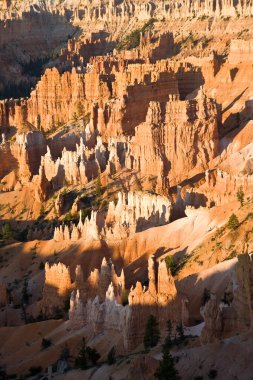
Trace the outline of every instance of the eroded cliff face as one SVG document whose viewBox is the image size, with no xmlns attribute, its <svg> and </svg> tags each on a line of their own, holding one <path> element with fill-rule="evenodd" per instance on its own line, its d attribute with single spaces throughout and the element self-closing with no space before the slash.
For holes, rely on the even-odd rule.
<svg viewBox="0 0 253 380">
<path fill-rule="evenodd" d="M 11 103 L 12 113 L 8 108 L 8 103 L 3 102 L 2 119 L 5 126 L 16 125 L 20 129 L 25 122 L 45 131 L 59 128 L 61 124 L 78 118 L 82 114 L 86 115 L 84 140 L 76 149 L 76 153 L 63 151 L 61 159 L 53 163 L 49 151 L 43 159 L 47 178 L 54 181 L 54 188 L 62 186 L 64 179 L 70 183 L 87 183 L 106 167 L 109 175 L 124 167 L 146 175 L 157 175 L 157 191 L 161 190 L 166 193 L 166 187 L 173 186 L 184 177 L 180 170 L 186 170 L 192 176 L 198 171 L 205 169 L 218 153 L 218 127 L 220 120 L 220 110 L 214 100 L 208 99 L 202 91 L 195 100 L 183 100 L 189 92 L 194 91 L 202 82 L 201 72 L 190 64 L 172 63 L 168 61 L 158 61 L 154 64 L 129 64 L 114 65 L 116 58 L 95 59 L 86 74 L 78 74 L 75 69 L 62 75 L 55 69 L 47 71 L 28 100 L 21 105 Z M 181 86 L 185 80 L 187 85 Z M 101 134 L 101 139 L 95 137 Z M 174 170 L 176 161 L 178 167 Z M 125 136 L 133 137 L 128 140 Z M 150 157 L 151 162 L 145 157 Z"/>
<path fill-rule="evenodd" d="M 211 342 L 213 341 L 222 339 L 223 337 L 232 336 L 243 332 L 252 330 L 252 267 L 252 256 L 248 254 L 243 254 L 238 256 L 238 262 L 233 273 L 231 282 L 225 292 L 223 300 L 219 301 L 214 293 L 203 309 L 203 313 L 205 321 L 205 325 L 201 337 L 203 343 Z"/>
<path fill-rule="evenodd" d="M 147 115 L 146 122 L 142 125 L 137 127 L 135 136 L 130 144 L 130 148 L 128 154 L 128 164 L 130 168 L 147 175 L 155 175 L 158 171 L 166 185 L 172 186 L 184 179 L 181 175 L 181 168 L 184 168 L 190 176 L 205 168 L 217 155 L 219 142 L 218 133 L 218 127 L 219 113 L 216 103 L 201 93 L 198 99 L 191 101 L 181 101 L 176 97 L 171 97 L 170 101 L 166 103 L 151 103 Z"/>
<path fill-rule="evenodd" d="M 65 1 L 56 1 L 53 3 L 49 1 L 44 1 L 43 6 L 50 11 L 57 10 L 63 13 L 65 8 L 72 10 L 74 17 L 78 20 L 93 21 L 97 20 L 112 21 L 116 19 L 123 20 L 124 22 L 128 21 L 130 17 L 138 17 L 139 20 L 148 19 L 155 16 L 163 18 L 177 18 L 198 17 L 204 14 L 208 16 L 248 16 L 252 14 L 252 2 L 239 1 L 238 3 L 227 1 L 221 3 L 217 1 L 211 2 L 207 2 L 203 0 L 197 3 L 192 3 L 188 0 L 178 1 L 172 3 L 169 1 L 154 1 L 152 4 L 147 0 L 143 2 L 139 1 L 134 2 L 130 0 L 118 2 L 114 0 L 104 2 L 99 1 L 92 5 L 88 0 L 83 0 L 76 4 L 67 0 Z M 26 11 L 32 6 L 36 9 L 36 2 L 27 0 L 15 7 L 15 1 L 2 0 L 1 5 L 2 15 L 6 16 L 11 15 L 11 10 L 21 15 L 21 12 Z"/>
<path fill-rule="evenodd" d="M 98 129 L 109 137 L 113 137 L 123 132 L 130 134 L 134 134 L 134 127 L 145 118 L 149 102 L 153 100 L 167 100 L 170 94 L 178 94 L 178 87 L 176 77 L 171 70 L 169 61 L 157 65 L 144 65 L 139 64 L 127 66 L 126 63 L 118 66 L 117 57 L 101 59 L 94 59 L 86 74 L 78 74 L 74 68 L 71 73 L 67 72 L 61 75 L 57 69 L 47 70 L 29 99 L 21 105 L 2 101 L 2 114 L 1 118 L 3 127 L 7 125 L 21 127 L 26 120 L 39 129 L 52 129 L 84 114 L 89 114 L 94 128 Z M 137 109 L 136 101 L 143 104 L 142 108 Z M 199 84 L 193 80 L 192 90 Z M 175 70 L 181 70 L 176 65 Z M 186 71 L 191 70 L 190 66 Z"/>
<path fill-rule="evenodd" d="M 61 263 L 55 264 L 51 266 L 46 262 L 45 269 L 45 280 L 40 308 L 43 315 L 51 317 L 58 313 L 61 313 L 64 307 L 64 303 L 68 299 L 71 289 L 71 279 L 70 275 L 69 270 L 65 265 Z"/>
<path fill-rule="evenodd" d="M 118 200 L 116 206 L 113 201 L 109 203 L 107 214 L 104 211 L 92 212 L 91 216 L 82 221 L 82 214 L 80 210 L 79 223 L 76 225 L 64 226 L 56 227 L 54 233 L 54 240 L 58 242 L 63 241 L 77 241 L 81 239 L 88 241 L 105 241 L 108 243 L 116 241 L 123 241 L 134 234 L 149 228 L 170 223 L 171 203 L 165 196 L 152 195 L 144 192 L 129 192 L 127 196 L 123 193 L 118 193 Z"/>
<path fill-rule="evenodd" d="M 93 299 L 88 297 L 94 290 L 90 289 L 89 278 L 86 287 L 86 292 L 82 294 L 82 289 L 77 288 L 72 294 L 71 299 L 69 315 L 70 321 L 73 327 L 78 328 L 88 325 L 94 335 L 104 332 L 111 331 L 118 334 L 122 334 L 122 342 L 126 351 L 132 350 L 142 342 L 144 337 L 145 325 L 144 321 L 152 314 L 156 316 L 159 322 L 161 328 L 165 328 L 168 317 L 174 322 L 179 321 L 181 314 L 181 300 L 177 299 L 177 292 L 172 275 L 167 269 L 165 261 L 155 263 L 154 257 L 151 257 L 148 264 L 148 271 L 149 285 L 147 290 L 139 281 L 134 288 L 132 287 L 128 296 L 128 305 L 123 306 L 125 290 L 124 273 L 122 272 L 120 278 L 115 274 L 113 264 L 108 264 L 105 259 L 103 260 L 100 273 L 98 274 L 97 291 L 98 296 Z"/>
</svg>

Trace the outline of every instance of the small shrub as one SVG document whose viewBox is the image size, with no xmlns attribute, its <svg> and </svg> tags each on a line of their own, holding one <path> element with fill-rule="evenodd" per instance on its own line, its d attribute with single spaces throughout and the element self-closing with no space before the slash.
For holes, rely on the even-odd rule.
<svg viewBox="0 0 253 380">
<path fill-rule="evenodd" d="M 97 362 L 100 358 L 101 357 L 99 353 L 98 353 L 96 349 L 90 348 L 92 347 L 87 346 L 86 351 L 88 359 L 88 360 L 93 366 L 97 364 Z"/>
<path fill-rule="evenodd" d="M 124 288 L 122 291 L 121 301 L 123 306 L 125 306 L 129 303 L 128 300 L 129 291 L 128 290 Z"/>
<path fill-rule="evenodd" d="M 97 197 L 100 197 L 102 194 L 102 188 L 100 175 L 98 175 L 96 185 L 96 193 Z"/>
<path fill-rule="evenodd" d="M 48 348 L 52 345 L 52 341 L 49 339 L 43 338 L 41 343 L 41 347 L 43 350 Z"/>
<path fill-rule="evenodd" d="M 174 341 L 173 343 L 172 336 L 172 325 L 171 320 L 168 320 L 167 323 L 167 335 L 164 342 L 163 347 L 164 352 L 166 350 L 170 350 L 170 349 L 173 345 Z"/>
<path fill-rule="evenodd" d="M 103 199 L 102 203 L 100 205 L 100 209 L 107 208 L 108 204 L 108 200 L 104 199 Z"/>
<path fill-rule="evenodd" d="M 114 345 L 109 352 L 107 356 L 107 361 L 108 365 L 111 365 L 115 363 L 116 361 L 116 356 L 115 358 L 116 353 Z"/>
<path fill-rule="evenodd" d="M 68 211 L 64 217 L 63 220 L 63 222 L 71 222 L 73 219 L 73 217 L 70 211 Z"/>
<path fill-rule="evenodd" d="M 42 373 L 42 367 L 40 366 L 34 366 L 30 367 L 29 371 L 31 376 L 34 376 L 40 373 L 41 371 Z"/>
<path fill-rule="evenodd" d="M 156 346 L 158 344 L 160 337 L 160 333 L 158 324 L 156 319 L 154 315 L 150 315 L 147 322 L 145 330 L 144 341 L 144 345 L 145 349 L 151 348 Z"/>
<path fill-rule="evenodd" d="M 184 330 L 182 323 L 182 321 L 180 324 L 176 326 L 176 330 L 179 343 L 183 341 L 185 339 Z"/>
<path fill-rule="evenodd" d="M 179 380 L 180 378 L 177 370 L 175 367 L 175 361 L 174 359 L 168 351 L 164 351 L 162 361 L 161 360 L 159 366 L 157 369 L 154 375 L 155 378 L 159 380 L 163 380 L 167 379 L 174 380 Z"/>
<path fill-rule="evenodd" d="M 9 240 L 13 238 L 13 233 L 11 228 L 9 224 L 4 224 L 4 226 L 2 228 L 2 238 L 5 240 Z"/>
<path fill-rule="evenodd" d="M 210 291 L 206 288 L 204 288 L 202 299 L 201 305 L 204 306 L 210 299 Z"/>
<path fill-rule="evenodd" d="M 234 249 L 230 254 L 230 255 L 225 258 L 224 261 L 233 259 L 233 258 L 237 257 L 237 253 Z"/>
<path fill-rule="evenodd" d="M 167 256 L 165 259 L 166 265 L 168 270 L 170 269 L 172 275 L 174 276 L 177 272 L 177 265 L 173 256 Z"/>
<path fill-rule="evenodd" d="M 70 298 L 67 298 L 64 302 L 64 309 L 67 313 L 69 311 L 70 307 Z"/>
<path fill-rule="evenodd" d="M 216 378 L 218 373 L 216 369 L 210 369 L 209 374 L 208 372 L 208 377 L 209 379 L 213 379 Z"/>
<path fill-rule="evenodd" d="M 242 186 L 238 189 L 236 196 L 237 194 L 237 199 L 240 203 L 241 205 L 241 208 L 244 204 L 244 200 L 245 194 L 244 194 Z"/>
<path fill-rule="evenodd" d="M 131 50 L 138 47 L 140 44 L 140 39 L 141 33 L 144 33 L 152 29 L 154 24 L 156 21 L 156 19 L 152 18 L 147 22 L 144 25 L 141 29 L 137 29 L 133 30 L 130 34 L 125 37 L 117 44 L 116 49 L 120 51 L 123 50 Z"/>
<path fill-rule="evenodd" d="M 75 366 L 83 370 L 87 368 L 87 361 L 86 344 L 85 340 L 83 337 L 82 344 L 79 351 L 78 356 L 75 361 Z"/>
<path fill-rule="evenodd" d="M 239 227 L 239 221 L 236 215 L 233 213 L 230 217 L 228 223 L 228 225 L 227 225 L 230 230 L 234 230 Z"/>
<path fill-rule="evenodd" d="M 198 18 L 199 20 L 203 21 L 209 18 L 207 15 L 203 15 Z"/>
<path fill-rule="evenodd" d="M 253 212 L 252 212 L 248 214 L 247 217 L 248 220 L 252 220 L 253 218 Z"/>
</svg>

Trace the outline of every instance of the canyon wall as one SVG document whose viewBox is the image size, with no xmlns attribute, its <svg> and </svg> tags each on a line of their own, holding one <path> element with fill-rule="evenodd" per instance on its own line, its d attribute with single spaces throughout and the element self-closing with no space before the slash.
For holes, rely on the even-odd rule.
<svg viewBox="0 0 253 380">
<path fill-rule="evenodd" d="M 42 9 L 52 12 L 57 10 L 60 14 L 65 15 L 66 9 L 72 12 L 72 15 L 76 23 L 84 19 L 89 22 L 100 20 L 106 22 L 113 22 L 123 20 L 125 21 L 135 17 L 139 20 L 146 20 L 152 17 L 156 17 L 168 19 L 173 18 L 173 19 L 204 16 L 223 16 L 227 17 L 248 16 L 252 16 L 252 1 L 241 0 L 237 1 L 226 0 L 222 2 L 218 0 L 213 1 L 205 0 L 201 0 L 197 2 L 193 2 L 189 0 L 172 1 L 166 0 L 161 1 L 155 0 L 151 3 L 149 0 L 141 1 L 136 1 L 128 0 L 124 1 L 110 0 L 104 1 L 100 0 L 93 4 L 86 0 L 81 0 L 77 5 L 67 1 L 57 1 L 53 3 L 47 0 L 43 4 L 39 3 L 37 4 L 30 0 L 26 0 L 16 8 L 15 1 L 2 1 L 1 8 L 1 15 L 6 18 L 14 15 L 19 16 L 24 12 L 29 10 L 31 6 L 33 10 Z"/>
<path fill-rule="evenodd" d="M 47 69 L 28 100 L 16 101 L 1 101 L 0 114 L 1 126 L 15 126 L 20 128 L 26 121 L 38 129 L 48 130 L 56 128 L 60 125 L 74 120 L 82 115 L 89 115 L 91 128 L 97 128 L 104 138 L 115 137 L 122 133 L 130 135 L 134 133 L 134 129 L 139 123 L 144 122 L 150 101 L 167 101 L 170 95 L 178 95 L 182 98 L 196 89 L 204 82 L 200 69 L 196 69 L 191 64 L 175 63 L 165 59 L 153 64 L 148 63 L 144 64 L 130 64 L 126 61 L 121 62 L 116 57 L 95 57 L 85 73 L 80 73 L 74 67 L 71 72 L 60 74 L 57 69 Z"/>
</svg>

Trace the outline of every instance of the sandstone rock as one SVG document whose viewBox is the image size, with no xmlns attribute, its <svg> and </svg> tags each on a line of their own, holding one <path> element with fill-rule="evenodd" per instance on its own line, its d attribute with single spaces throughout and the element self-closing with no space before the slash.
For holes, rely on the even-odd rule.
<svg viewBox="0 0 253 380">
<path fill-rule="evenodd" d="M 214 159 L 218 152 L 218 128 L 217 124 L 218 116 L 217 104 L 212 100 L 206 98 L 204 94 L 198 99 L 187 101 L 181 101 L 177 98 L 172 98 L 166 104 L 151 102 L 147 116 L 146 122 L 137 127 L 135 136 L 130 143 L 127 161 L 128 167 L 147 175 L 156 175 L 160 172 L 164 181 L 163 188 L 169 185 L 172 186 L 179 182 L 183 178 L 182 174 L 187 172 L 189 176 L 198 171 L 205 170 L 209 162 Z M 202 141 L 201 145 L 193 145 L 196 138 L 193 136 L 198 136 L 198 144 Z M 191 149 L 194 146 L 196 150 Z"/>
<path fill-rule="evenodd" d="M 115 274 L 113 265 L 104 259 L 102 263 L 101 270 L 99 275 L 97 295 L 95 298 L 87 300 L 87 292 L 83 300 L 81 299 L 79 290 L 71 295 L 71 306 L 69 314 L 70 321 L 74 327 L 80 328 L 84 325 L 88 325 L 91 329 L 94 335 L 108 331 L 112 331 L 123 334 L 123 341 L 125 350 L 131 350 L 143 341 L 145 326 L 145 322 L 148 318 L 150 314 L 156 315 L 161 327 L 165 328 L 167 320 L 171 318 L 172 321 L 180 320 L 181 312 L 181 303 L 178 299 L 176 290 L 173 278 L 167 270 L 165 262 L 163 261 L 159 263 L 157 269 L 154 257 L 151 257 L 149 261 L 149 289 L 143 289 L 141 283 L 137 282 L 136 287 L 131 289 L 129 296 L 129 305 L 123 306 L 120 302 L 121 297 L 117 297 L 124 288 L 124 277 L 123 273 L 119 278 Z"/>
<path fill-rule="evenodd" d="M 45 269 L 45 282 L 43 290 L 43 297 L 41 303 L 41 307 L 42 313 L 48 316 L 54 315 L 58 310 L 61 311 L 64 306 L 64 301 L 69 297 L 71 289 L 71 279 L 69 269 L 64 264 L 60 263 L 50 266 L 46 262 Z"/>
<path fill-rule="evenodd" d="M 201 335 L 201 339 L 204 344 L 221 338 L 222 337 L 232 336 L 243 331 L 249 331 L 252 327 L 253 320 L 252 305 L 252 280 L 253 276 L 252 271 L 252 256 L 248 254 L 242 254 L 238 256 L 238 262 L 236 265 L 232 280 L 229 301 L 227 295 L 221 303 L 214 294 L 204 308 L 203 313 L 205 321 L 205 325 Z"/>
<path fill-rule="evenodd" d="M 16 134 L 16 141 L 11 146 L 11 151 L 13 156 L 15 157 L 19 164 L 19 174 L 21 181 L 25 182 L 31 179 L 32 176 L 39 173 L 40 157 L 45 153 L 46 149 L 45 140 L 41 132 L 37 131 L 32 132 Z"/>
<path fill-rule="evenodd" d="M 112 202 L 109 203 L 108 213 L 106 219 L 106 227 L 105 234 L 108 240 L 111 228 L 112 237 L 116 238 L 120 232 L 123 235 L 140 231 L 151 227 L 165 224 L 169 222 L 170 216 L 171 203 L 168 198 L 158 195 L 141 192 L 129 192 L 127 196 L 123 193 L 118 193 L 118 201 L 116 205 Z M 121 230 L 117 232 L 116 228 Z"/>
</svg>

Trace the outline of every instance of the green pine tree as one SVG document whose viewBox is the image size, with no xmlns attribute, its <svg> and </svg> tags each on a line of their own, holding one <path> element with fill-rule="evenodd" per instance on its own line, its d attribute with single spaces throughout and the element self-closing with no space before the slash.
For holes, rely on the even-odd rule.
<svg viewBox="0 0 253 380">
<path fill-rule="evenodd" d="M 230 217 L 228 223 L 228 228 L 231 230 L 236 230 L 234 229 L 238 228 L 239 224 L 239 221 L 236 215 L 233 213 Z"/>
<path fill-rule="evenodd" d="M 4 240 L 9 240 L 13 238 L 13 233 L 9 224 L 4 224 L 4 226 L 2 228 L 2 236 Z"/>
<path fill-rule="evenodd" d="M 115 355 L 116 355 L 115 347 L 113 346 L 109 352 L 107 356 L 107 361 L 108 365 L 111 365 L 115 363 L 116 361 Z"/>
<path fill-rule="evenodd" d="M 184 330 L 182 322 L 180 324 L 176 326 L 177 335 L 179 340 L 179 342 L 182 342 L 183 341 L 185 337 L 184 334 Z"/>
<path fill-rule="evenodd" d="M 96 189 L 96 193 L 97 197 L 100 197 L 102 194 L 102 186 L 101 182 L 100 173 L 97 178 Z"/>
<path fill-rule="evenodd" d="M 145 330 L 144 341 L 144 345 L 146 349 L 154 347 L 158 344 L 160 337 L 160 333 L 158 324 L 156 319 L 154 315 L 150 315 L 147 322 Z"/>
<path fill-rule="evenodd" d="M 237 194 L 237 200 L 240 202 L 241 206 L 241 208 L 244 204 L 244 195 L 245 197 L 242 186 L 238 189 Z"/>
<path fill-rule="evenodd" d="M 172 324 L 170 319 L 167 323 L 167 335 L 164 342 L 163 346 L 163 350 L 168 350 L 172 347 L 173 343 L 172 338 Z"/>
<path fill-rule="evenodd" d="M 79 351 L 78 356 L 75 361 L 75 363 L 76 367 L 81 369 L 83 370 L 87 368 L 87 358 L 86 345 L 85 338 L 83 338 L 81 347 Z"/>
<path fill-rule="evenodd" d="M 93 366 L 97 364 L 97 362 L 100 358 L 100 354 L 98 353 L 96 349 L 90 348 L 92 347 L 87 346 L 86 351 L 88 360 Z"/>
<path fill-rule="evenodd" d="M 154 375 L 156 379 L 161 380 L 179 380 L 180 378 L 177 369 L 175 368 L 174 359 L 171 355 L 167 349 L 163 353 L 162 362 L 161 360 L 159 366 L 157 369 Z"/>
</svg>

